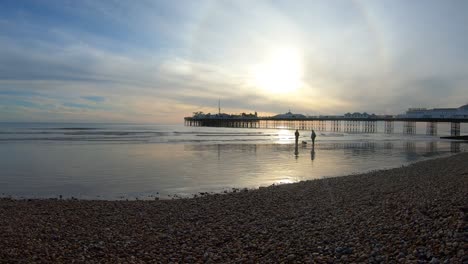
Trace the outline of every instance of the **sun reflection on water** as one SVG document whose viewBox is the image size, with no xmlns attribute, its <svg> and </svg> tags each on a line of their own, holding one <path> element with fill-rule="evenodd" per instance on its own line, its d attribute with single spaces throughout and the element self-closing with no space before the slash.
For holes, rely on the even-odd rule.
<svg viewBox="0 0 468 264">
<path fill-rule="evenodd" d="M 278 138 L 276 143 L 283 144 L 289 144 L 291 143 L 291 139 L 293 136 L 292 132 L 290 130 L 284 129 L 282 129 L 278 131 Z"/>
</svg>

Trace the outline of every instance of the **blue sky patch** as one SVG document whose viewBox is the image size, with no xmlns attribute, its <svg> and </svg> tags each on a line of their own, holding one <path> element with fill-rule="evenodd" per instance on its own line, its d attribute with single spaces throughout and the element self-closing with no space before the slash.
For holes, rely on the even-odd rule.
<svg viewBox="0 0 468 264">
<path fill-rule="evenodd" d="M 96 102 L 96 103 L 105 101 L 105 97 L 99 96 L 84 96 L 80 97 L 82 98 L 89 101 Z"/>
</svg>

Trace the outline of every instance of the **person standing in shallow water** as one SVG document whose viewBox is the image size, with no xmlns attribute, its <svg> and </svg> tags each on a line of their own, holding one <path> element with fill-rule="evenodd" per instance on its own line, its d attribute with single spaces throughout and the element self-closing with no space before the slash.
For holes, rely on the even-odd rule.
<svg viewBox="0 0 468 264">
<path fill-rule="evenodd" d="M 298 145 L 299 133 L 298 129 L 296 129 L 295 134 L 295 154 L 297 157 L 298 153 Z"/>
<path fill-rule="evenodd" d="M 313 129 L 311 134 L 312 144 L 313 149 L 315 145 L 315 142 L 316 134 L 314 130 Z"/>
</svg>

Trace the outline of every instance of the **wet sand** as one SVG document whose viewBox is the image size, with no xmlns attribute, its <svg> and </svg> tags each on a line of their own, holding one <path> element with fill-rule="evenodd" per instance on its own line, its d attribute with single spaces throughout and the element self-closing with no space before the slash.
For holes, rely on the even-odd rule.
<svg viewBox="0 0 468 264">
<path fill-rule="evenodd" d="M 407 262 L 448 263 L 462 263 L 468 261 L 468 152 L 449 157 L 420 162 L 406 167 L 343 177 L 316 180 L 221 195 L 212 195 L 191 199 L 156 201 L 96 201 L 74 200 L 0 200 L 0 263 L 62 262 L 139 263 L 149 262 L 160 263 L 174 262 L 223 263 L 229 262 L 248 263 L 264 262 L 307 263 L 348 262 L 393 263 Z"/>
</svg>

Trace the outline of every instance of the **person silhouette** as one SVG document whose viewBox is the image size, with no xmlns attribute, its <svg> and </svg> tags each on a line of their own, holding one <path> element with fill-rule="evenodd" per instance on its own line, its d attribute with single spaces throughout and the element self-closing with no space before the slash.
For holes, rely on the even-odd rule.
<svg viewBox="0 0 468 264">
<path fill-rule="evenodd" d="M 298 129 L 296 129 L 295 134 L 295 155 L 298 156 L 298 145 L 299 133 Z"/>
<path fill-rule="evenodd" d="M 312 141 L 312 146 L 314 149 L 315 143 L 316 134 L 314 130 L 312 129 L 311 137 Z"/>
</svg>

